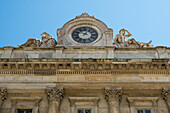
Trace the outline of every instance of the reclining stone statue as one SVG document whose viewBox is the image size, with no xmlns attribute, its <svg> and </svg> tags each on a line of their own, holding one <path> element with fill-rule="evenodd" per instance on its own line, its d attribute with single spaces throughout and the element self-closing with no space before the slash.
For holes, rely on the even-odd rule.
<svg viewBox="0 0 170 113">
<path fill-rule="evenodd" d="M 40 47 L 55 47 L 56 45 L 56 40 L 49 34 L 45 32 L 43 33 L 42 34 L 42 40 L 40 44 Z"/>
<path fill-rule="evenodd" d="M 41 48 L 39 47 L 45 48 L 50 47 L 48 48 L 55 47 L 57 43 L 55 39 L 49 34 L 45 32 L 44 32 L 40 35 L 42 35 L 42 40 L 37 39 L 33 38 L 29 38 L 27 42 L 25 44 L 19 45 L 17 46 L 20 47 L 30 47 Z"/>
<path fill-rule="evenodd" d="M 147 43 L 140 42 L 135 40 L 134 38 L 130 39 L 127 41 L 125 39 L 133 35 L 127 30 L 123 29 L 121 29 L 114 39 L 114 41 L 113 45 L 116 47 L 124 47 L 129 48 L 127 47 L 131 48 L 132 47 L 137 48 L 141 48 L 152 47 L 154 46 L 150 45 L 152 41 L 152 40 Z M 127 36 L 126 34 L 127 31 Z"/>
<path fill-rule="evenodd" d="M 29 38 L 27 42 L 21 45 L 18 45 L 18 47 L 39 47 L 40 43 L 40 40 L 35 38 Z"/>
</svg>

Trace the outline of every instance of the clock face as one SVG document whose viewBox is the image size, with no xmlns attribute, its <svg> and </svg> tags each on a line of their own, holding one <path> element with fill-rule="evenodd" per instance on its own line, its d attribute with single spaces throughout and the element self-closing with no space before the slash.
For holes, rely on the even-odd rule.
<svg viewBox="0 0 170 113">
<path fill-rule="evenodd" d="M 73 40 L 79 43 L 84 43 L 84 44 L 93 42 L 94 41 L 98 38 L 98 34 L 97 31 L 89 27 L 81 27 L 76 29 L 72 32 L 72 36 Z"/>
</svg>

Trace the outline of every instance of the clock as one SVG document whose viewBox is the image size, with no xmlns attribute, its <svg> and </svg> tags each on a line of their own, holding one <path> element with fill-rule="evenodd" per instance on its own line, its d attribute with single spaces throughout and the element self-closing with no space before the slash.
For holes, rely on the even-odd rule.
<svg viewBox="0 0 170 113">
<path fill-rule="evenodd" d="M 72 39 L 77 42 L 80 43 L 85 44 L 94 42 L 98 37 L 98 34 L 96 30 L 90 27 L 80 27 L 76 29 L 72 32 Z"/>
</svg>

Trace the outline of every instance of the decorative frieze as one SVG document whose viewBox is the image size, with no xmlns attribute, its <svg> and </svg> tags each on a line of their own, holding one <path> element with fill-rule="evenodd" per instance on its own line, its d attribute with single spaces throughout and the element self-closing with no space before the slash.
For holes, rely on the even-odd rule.
<svg viewBox="0 0 170 113">
<path fill-rule="evenodd" d="M 25 59 L 21 59 L 19 60 L 17 59 L 13 61 L 8 59 L 0 59 L 0 69 L 0 74 L 43 74 L 47 75 L 64 74 L 170 74 L 170 69 L 169 71 L 170 65 L 169 60 L 165 59 L 166 60 L 149 60 L 142 62 L 144 60 L 140 59 L 134 59 L 136 60 L 128 59 L 130 60 L 125 59 L 121 60 L 117 59 L 118 60 L 111 59 L 105 60 L 107 59 L 60 59 L 54 60 L 56 59 L 46 60 L 39 60 L 41 59 L 31 60 L 25 61 Z"/>
</svg>

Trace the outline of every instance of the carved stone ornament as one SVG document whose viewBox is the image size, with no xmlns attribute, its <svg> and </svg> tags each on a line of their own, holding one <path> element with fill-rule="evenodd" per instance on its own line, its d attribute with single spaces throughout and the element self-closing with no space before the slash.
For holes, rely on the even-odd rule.
<svg viewBox="0 0 170 113">
<path fill-rule="evenodd" d="M 37 39 L 33 38 L 29 38 L 27 42 L 25 44 L 19 45 L 17 46 L 23 48 L 27 47 L 31 47 L 40 48 L 38 47 L 44 48 L 48 48 L 55 47 L 57 43 L 55 39 L 49 34 L 45 32 L 44 32 L 40 35 L 42 35 L 42 40 Z"/>
<path fill-rule="evenodd" d="M 47 88 L 46 92 L 47 94 L 47 98 L 49 101 L 54 100 L 61 102 L 64 96 L 63 87 L 56 87 L 52 88 Z"/>
<path fill-rule="evenodd" d="M 106 101 L 119 101 L 119 103 L 122 99 L 122 88 L 121 87 L 117 88 L 113 87 L 106 87 L 105 90 L 105 97 Z"/>
<path fill-rule="evenodd" d="M 82 13 L 80 16 L 76 16 L 75 20 L 76 19 L 81 18 L 96 18 L 93 16 L 91 16 L 87 13 L 86 12 Z"/>
<path fill-rule="evenodd" d="M 161 92 L 162 98 L 163 100 L 167 101 L 168 99 L 168 94 L 170 93 L 170 89 L 162 88 L 162 94 Z"/>
<path fill-rule="evenodd" d="M 7 93 L 8 95 L 7 90 L 6 88 L 1 88 L 1 105 L 3 103 L 6 98 L 7 100 Z"/>
<path fill-rule="evenodd" d="M 121 29 L 114 39 L 114 44 L 112 44 L 116 47 L 120 47 L 135 48 L 143 48 L 152 47 L 154 46 L 150 45 L 152 41 L 152 40 L 147 43 L 140 42 L 135 40 L 134 38 L 130 39 L 127 41 L 125 39 L 133 35 L 129 32 L 129 31 L 125 29 Z M 127 36 L 126 34 L 127 31 Z"/>
</svg>

